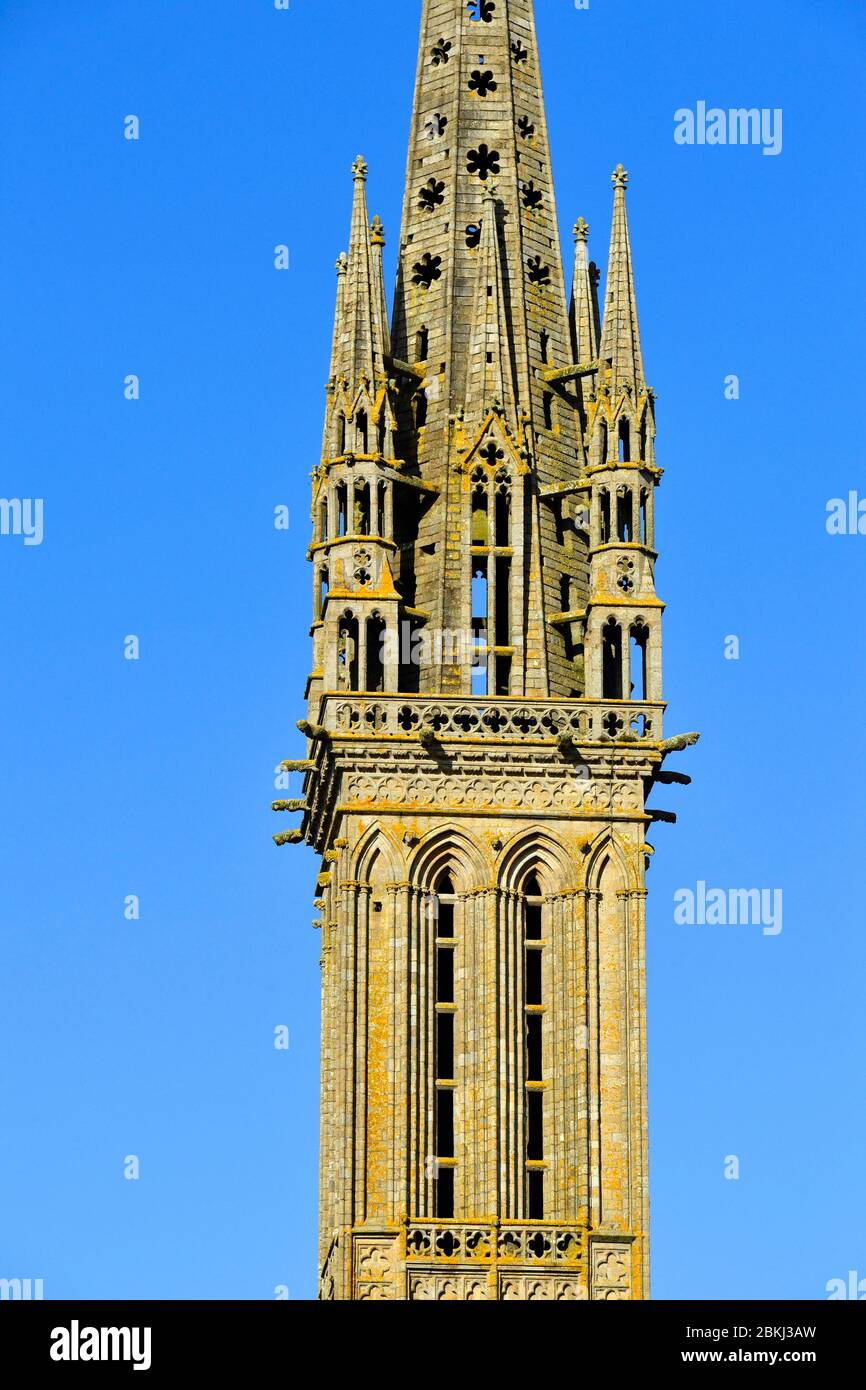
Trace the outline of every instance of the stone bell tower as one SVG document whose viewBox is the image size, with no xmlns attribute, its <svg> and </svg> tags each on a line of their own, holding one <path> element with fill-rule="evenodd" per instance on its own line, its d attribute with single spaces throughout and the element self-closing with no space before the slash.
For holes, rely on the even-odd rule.
<svg viewBox="0 0 866 1390">
<path fill-rule="evenodd" d="M 367 215 L 365 161 L 356 160 L 349 250 L 337 262 L 337 301 L 321 461 L 312 476 L 313 660 L 307 686 L 306 757 L 285 766 L 304 773 L 304 798 L 274 808 L 304 813 L 301 828 L 275 837 L 278 843 L 308 842 L 322 858 L 316 900 L 323 943 L 319 1297 L 358 1300 L 588 1300 L 648 1298 L 647 1074 L 644 964 L 646 837 L 651 822 L 675 818 L 645 807 L 654 784 L 689 780 L 662 769 L 665 757 L 698 737 L 662 738 L 661 603 L 655 591 L 654 497 L 656 486 L 654 395 L 644 380 L 622 166 L 614 174 L 614 214 L 602 315 L 584 221 L 578 220 L 571 306 L 566 300 L 532 3 L 528 0 L 424 0 L 393 316 L 389 326 L 382 265 L 383 227 Z"/>
</svg>

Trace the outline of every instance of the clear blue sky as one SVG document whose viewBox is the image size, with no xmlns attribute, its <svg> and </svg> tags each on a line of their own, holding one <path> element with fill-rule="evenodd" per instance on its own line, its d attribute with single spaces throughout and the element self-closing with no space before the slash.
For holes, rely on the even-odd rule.
<svg viewBox="0 0 866 1390">
<path fill-rule="evenodd" d="M 0 496 L 44 498 L 44 544 L 2 536 L 3 823 L 0 1116 L 0 1277 L 43 1277 L 46 1297 L 270 1298 L 281 1283 L 298 1299 L 314 1296 L 319 976 L 311 852 L 272 847 L 273 766 L 302 750 L 296 727 L 308 663 L 307 475 L 318 460 L 337 255 L 347 239 L 353 156 L 368 157 L 370 201 L 390 232 L 389 269 L 397 236 L 420 7 L 416 0 L 293 0 L 287 13 L 262 0 L 0 0 Z M 856 0 L 596 1 L 583 13 L 566 0 L 536 0 L 566 263 L 575 216 L 589 219 L 592 255 L 604 258 L 614 164 L 626 163 L 647 373 L 658 394 L 660 592 L 666 600 L 668 729 L 701 729 L 702 744 L 679 761 L 695 785 L 655 795 L 681 822 L 655 830 L 648 931 L 654 1296 L 821 1298 L 828 1279 L 866 1270 L 862 728 L 866 691 L 862 596 L 866 537 L 827 536 L 826 501 L 866 487 L 863 457 L 862 89 L 865 10 Z M 784 109 L 784 152 L 675 145 L 673 112 L 698 103 Z M 784 928 L 676 926 L 672 895 L 697 884 L 783 889 Z M 141 376 L 141 401 L 123 400 L 126 374 Z M 123 139 L 125 115 L 141 117 L 140 142 Z M 275 244 L 290 246 L 291 270 L 273 269 Z M 273 508 L 291 507 L 290 531 L 273 530 Z M 140 921 L 124 920 L 125 895 L 140 895 Z M 140 661 L 122 659 L 127 634 L 141 638 Z M 726 375 L 741 377 L 741 400 L 724 400 Z M 741 639 L 740 661 L 723 659 L 727 634 Z M 740 1181 L 723 1178 L 726 1155 L 740 1157 Z M 287 1053 L 272 1047 L 278 1024 L 291 1030 Z M 140 1181 L 122 1175 L 129 1154 L 140 1157 Z"/>
</svg>

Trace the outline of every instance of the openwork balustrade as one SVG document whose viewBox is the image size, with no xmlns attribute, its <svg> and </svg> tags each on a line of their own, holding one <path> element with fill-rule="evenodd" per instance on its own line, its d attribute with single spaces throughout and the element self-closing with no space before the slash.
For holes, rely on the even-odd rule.
<svg viewBox="0 0 866 1390">
<path fill-rule="evenodd" d="M 477 737 L 507 740 L 572 738 L 575 742 L 624 740 L 661 741 L 663 708 L 662 703 L 598 701 L 563 701 L 529 704 L 520 701 L 423 699 L 395 695 L 345 698 L 329 695 L 322 704 L 321 722 L 332 734 L 417 735 L 428 732 L 438 739 Z"/>
</svg>

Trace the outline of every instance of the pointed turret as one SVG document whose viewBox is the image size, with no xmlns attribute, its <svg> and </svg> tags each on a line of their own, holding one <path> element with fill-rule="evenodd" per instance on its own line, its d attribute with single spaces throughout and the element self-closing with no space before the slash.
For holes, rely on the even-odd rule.
<svg viewBox="0 0 866 1390">
<path fill-rule="evenodd" d="M 499 210 L 495 185 L 491 184 L 484 190 L 474 307 L 468 359 L 465 416 L 467 423 L 478 427 L 492 407 L 501 410 L 509 420 L 515 419 L 515 392 L 499 230 Z"/>
<path fill-rule="evenodd" d="M 389 319 L 384 277 L 383 254 L 385 243 L 385 231 L 380 218 L 377 214 L 373 219 L 370 230 L 370 239 L 372 250 L 374 300 L 377 305 L 378 329 L 384 353 L 390 355 L 390 342 Z"/>
<path fill-rule="evenodd" d="M 366 191 L 367 163 L 359 155 L 353 166 L 354 192 L 346 284 L 341 306 L 342 326 L 336 358 L 336 375 L 345 381 L 351 397 L 362 382 L 366 382 L 371 396 L 375 394 L 376 385 L 386 377 L 385 358 L 388 350 L 387 323 L 383 315 L 384 299 L 380 246 L 374 246 L 368 221 Z"/>
<path fill-rule="evenodd" d="M 326 458 L 329 454 L 332 437 L 332 417 L 333 403 L 339 388 L 338 376 L 345 320 L 346 293 L 348 269 L 348 254 L 343 250 L 336 261 L 337 287 L 329 376 L 327 384 L 327 401 L 322 448 L 322 457 Z"/>
<path fill-rule="evenodd" d="M 627 172 L 620 163 L 613 174 L 614 205 L 608 274 L 606 283 L 604 317 L 599 355 L 601 363 L 600 383 L 609 387 L 611 397 L 615 400 L 626 386 L 636 396 L 645 386 L 626 205 Z"/>
<path fill-rule="evenodd" d="M 343 250 L 338 258 L 335 266 L 337 275 L 337 289 L 329 378 L 332 384 L 339 370 L 339 360 L 341 349 L 341 337 L 344 327 L 348 265 L 348 254 Z"/>
<path fill-rule="evenodd" d="M 597 295 L 597 268 L 588 261 L 588 246 L 589 226 L 581 216 L 574 227 L 575 256 L 570 316 L 573 358 L 576 364 L 587 364 L 597 359 L 599 346 L 599 311 Z"/>
</svg>

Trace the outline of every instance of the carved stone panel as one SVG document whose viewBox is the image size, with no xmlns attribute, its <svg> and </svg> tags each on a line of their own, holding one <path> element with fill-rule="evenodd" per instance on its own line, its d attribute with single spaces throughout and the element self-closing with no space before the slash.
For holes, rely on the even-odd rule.
<svg viewBox="0 0 866 1390">
<path fill-rule="evenodd" d="M 482 1274 L 474 1273 L 470 1274 L 449 1272 L 444 1274 L 421 1273 L 411 1273 L 409 1281 L 409 1301 L 490 1301 L 486 1277 Z"/>
<path fill-rule="evenodd" d="M 354 1243 L 354 1267 L 355 1299 L 362 1301 L 393 1301 L 397 1299 L 396 1278 L 395 1243 L 393 1236 L 367 1239 L 356 1239 Z"/>
<path fill-rule="evenodd" d="M 500 1274 L 500 1287 L 499 1296 L 501 1301 L 585 1301 L 588 1296 L 586 1285 L 576 1278 L 565 1278 L 546 1273 L 520 1274 Z"/>
<path fill-rule="evenodd" d="M 392 774 L 387 776 L 362 776 L 353 780 L 346 789 L 346 803 L 364 810 L 372 804 L 379 807 L 389 805 L 425 809 L 431 806 L 454 810 L 464 807 L 472 809 L 520 808 L 529 811 L 561 811 L 633 812 L 641 809 L 638 788 L 632 783 L 621 781 L 607 784 L 572 775 L 559 775 L 555 777 L 492 778 L 488 775 L 469 777 L 425 775 L 411 778 Z"/>
<path fill-rule="evenodd" d="M 631 1296 L 631 1280 L 630 1276 L 631 1258 L 630 1246 L 626 1244 L 594 1244 L 592 1251 L 592 1300 L 629 1300 Z"/>
</svg>

